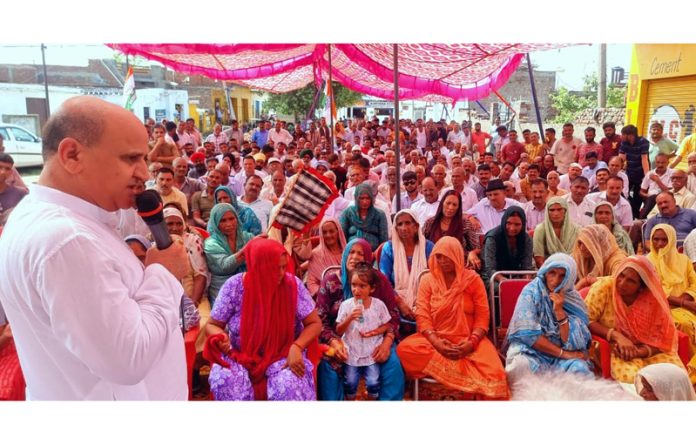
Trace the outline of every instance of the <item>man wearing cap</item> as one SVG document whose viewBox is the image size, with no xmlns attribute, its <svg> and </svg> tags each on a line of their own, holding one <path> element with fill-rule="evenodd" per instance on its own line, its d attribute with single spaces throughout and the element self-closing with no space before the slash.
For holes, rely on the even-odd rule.
<svg viewBox="0 0 696 445">
<path fill-rule="evenodd" d="M 285 173 L 283 167 L 283 166 L 279 159 L 275 157 L 271 157 L 268 161 L 267 168 L 267 172 L 266 170 L 267 176 L 263 180 L 263 188 L 261 192 L 263 196 L 265 190 L 271 187 L 272 177 L 275 172 L 280 171 L 285 177 Z"/>
<path fill-rule="evenodd" d="M 204 176 L 208 171 L 206 166 L 205 159 L 205 155 L 200 152 L 196 152 L 191 155 L 190 160 L 192 164 L 191 168 L 188 172 L 188 177 L 195 179 L 199 179 Z"/>
<path fill-rule="evenodd" d="M 504 211 L 510 206 L 515 205 L 522 207 L 522 204 L 515 200 L 505 197 L 505 186 L 503 181 L 499 179 L 492 179 L 488 184 L 486 190 L 486 197 L 469 210 L 468 213 L 478 222 L 473 225 L 480 225 L 480 233 L 485 234 L 490 230 L 500 225 Z"/>
<path fill-rule="evenodd" d="M 573 181 L 575 180 L 575 178 L 582 175 L 582 166 L 578 163 L 572 163 L 569 167 L 566 174 L 562 174 L 560 177 L 560 182 L 559 187 L 562 189 L 569 190 Z"/>
<path fill-rule="evenodd" d="M 255 174 L 263 179 L 267 177 L 268 175 L 264 169 L 266 161 L 266 156 L 262 153 L 258 153 L 252 156 L 255 162 Z"/>
</svg>

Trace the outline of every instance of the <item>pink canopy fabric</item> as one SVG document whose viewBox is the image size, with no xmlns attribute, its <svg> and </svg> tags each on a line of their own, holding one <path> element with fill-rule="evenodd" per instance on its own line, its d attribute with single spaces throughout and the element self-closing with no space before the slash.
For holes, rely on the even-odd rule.
<svg viewBox="0 0 696 445">
<path fill-rule="evenodd" d="M 115 50 L 157 61 L 179 72 L 204 75 L 216 79 L 233 81 L 253 88 L 275 93 L 282 93 L 301 88 L 313 81 L 317 84 L 329 78 L 329 69 L 334 80 L 355 91 L 384 99 L 393 99 L 393 44 L 331 44 L 331 67 L 329 63 L 328 44 L 108 44 Z M 402 100 L 419 99 L 449 103 L 464 99 L 475 100 L 486 96 L 502 87 L 522 62 L 525 53 L 565 46 L 557 44 L 498 44 L 399 44 L 399 95 Z"/>
</svg>

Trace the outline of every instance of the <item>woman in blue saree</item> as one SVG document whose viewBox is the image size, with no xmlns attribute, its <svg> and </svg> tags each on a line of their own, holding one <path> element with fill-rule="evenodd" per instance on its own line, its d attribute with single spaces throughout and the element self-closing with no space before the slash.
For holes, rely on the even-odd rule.
<svg viewBox="0 0 696 445">
<path fill-rule="evenodd" d="M 520 375 L 520 371 L 527 370 L 532 372 L 561 371 L 588 374 L 592 373 L 590 363 L 587 359 L 587 350 L 591 339 L 586 305 L 574 287 L 577 274 L 577 267 L 572 257 L 562 253 L 557 253 L 548 258 L 537 273 L 537 277 L 524 288 L 518 300 L 508 330 L 507 342 L 509 343 L 506 360 L 506 370 L 511 381 Z"/>
<path fill-rule="evenodd" d="M 322 329 L 318 341 L 331 346 L 331 356 L 324 356 L 318 367 L 318 400 L 344 400 L 342 373 L 343 364 L 347 357 L 347 351 L 340 337 L 336 332 L 336 321 L 339 307 L 344 300 L 353 297 L 348 278 L 349 274 L 359 262 L 373 263 L 373 255 L 369 243 L 361 238 L 356 238 L 347 244 L 343 254 L 340 273 L 329 273 L 322 280 L 317 296 L 317 310 L 322 322 Z M 378 284 L 372 297 L 383 301 L 391 316 L 391 328 L 385 335 L 382 343 L 375 351 L 373 357 L 380 366 L 380 380 L 381 388 L 378 400 L 402 400 L 404 395 L 404 373 L 399 359 L 396 353 L 396 343 L 399 333 L 399 314 L 396 303 L 394 290 L 386 277 L 378 271 Z"/>
</svg>

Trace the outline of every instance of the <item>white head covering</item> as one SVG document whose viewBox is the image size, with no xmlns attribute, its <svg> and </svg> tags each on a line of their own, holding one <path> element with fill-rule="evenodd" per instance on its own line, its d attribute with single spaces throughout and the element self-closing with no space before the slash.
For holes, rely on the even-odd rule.
<svg viewBox="0 0 696 445">
<path fill-rule="evenodd" d="M 658 400 L 663 401 L 692 401 L 696 400 L 696 394 L 691 384 L 687 373 L 681 368 L 673 364 L 667 363 L 660 363 L 647 366 L 643 368 L 636 374 L 635 381 L 636 392 L 640 393 L 643 387 L 641 376 L 647 380 Z"/>
<path fill-rule="evenodd" d="M 415 304 L 417 293 L 417 283 L 419 274 L 428 267 L 426 256 L 426 239 L 423 234 L 422 229 L 419 224 L 418 233 L 418 242 L 414 251 L 410 271 L 408 268 L 407 257 L 404 245 L 399 236 L 396 227 L 397 219 L 404 214 L 408 214 L 418 225 L 418 217 L 411 209 L 403 209 L 397 213 L 394 217 L 391 239 L 394 257 L 393 271 L 394 275 L 395 291 L 404 298 L 409 306 L 413 308 Z"/>
</svg>

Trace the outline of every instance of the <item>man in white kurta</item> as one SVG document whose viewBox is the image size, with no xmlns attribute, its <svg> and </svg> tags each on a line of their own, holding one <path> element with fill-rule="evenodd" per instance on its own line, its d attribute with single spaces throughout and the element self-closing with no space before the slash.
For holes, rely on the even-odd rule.
<svg viewBox="0 0 696 445">
<path fill-rule="evenodd" d="M 114 211 L 132 206 L 137 182 L 146 180 L 147 133 L 137 118 L 124 109 L 93 97 L 78 97 L 66 101 L 45 126 L 45 143 L 52 149 L 37 185 L 15 209 L 0 238 L 0 267 L 4 277 L 0 282 L 0 302 L 12 323 L 13 334 L 27 386 L 27 398 L 35 400 L 185 400 L 187 396 L 186 369 L 183 338 L 179 326 L 179 305 L 183 289 L 176 277 L 159 264 L 152 264 L 151 258 L 158 258 L 170 268 L 186 255 L 178 241 L 168 249 L 148 256 L 148 267 L 143 267 L 117 233 L 118 215 Z M 71 121 L 73 134 L 60 133 L 52 123 Z M 96 115 L 105 119 L 95 128 L 88 125 Z M 110 172 L 92 170 L 101 163 Z M 174 266 L 177 277 L 184 274 Z"/>
</svg>

